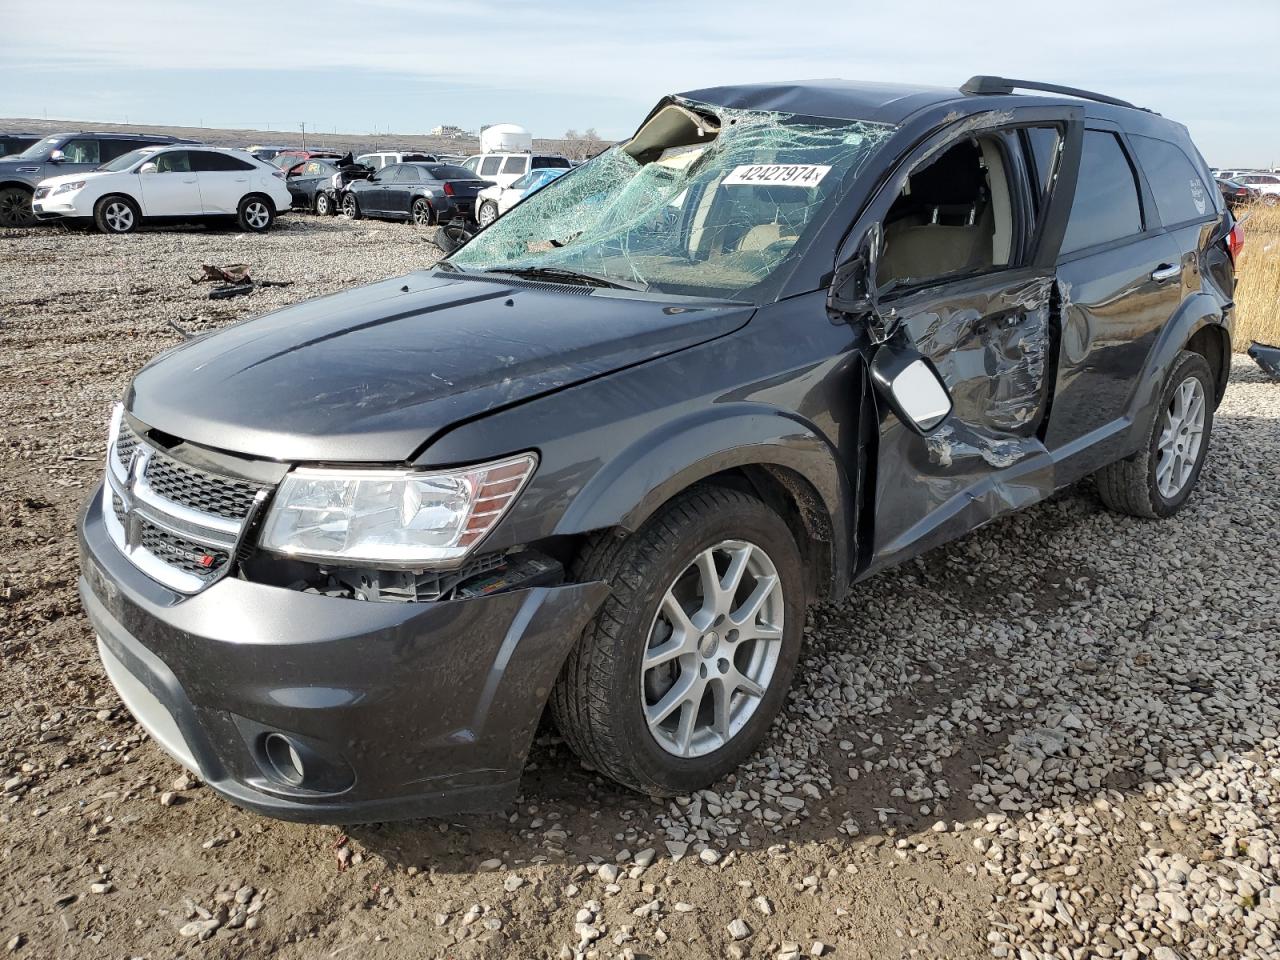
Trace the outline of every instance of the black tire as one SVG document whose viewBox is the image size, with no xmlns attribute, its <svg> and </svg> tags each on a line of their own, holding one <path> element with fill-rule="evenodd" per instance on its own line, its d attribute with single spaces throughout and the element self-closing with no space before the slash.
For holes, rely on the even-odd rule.
<svg viewBox="0 0 1280 960">
<path fill-rule="evenodd" d="M 251 194 L 243 197 L 238 206 L 236 220 L 237 225 L 241 230 L 258 233 L 266 232 L 273 225 L 275 217 L 274 203 L 269 198 L 260 194 Z"/>
<path fill-rule="evenodd" d="M 689 490 L 666 505 L 635 534 L 624 539 L 606 536 L 591 543 L 575 564 L 574 575 L 578 582 L 601 579 L 611 584 L 612 592 L 565 662 L 550 699 L 553 718 L 568 745 L 586 764 L 619 782 L 651 796 L 675 796 L 707 786 L 739 767 L 763 738 L 785 700 L 800 650 L 805 612 L 804 581 L 800 552 L 786 523 L 757 498 L 732 489 L 708 486 Z M 679 757 L 660 745 L 645 720 L 640 668 L 662 597 L 701 552 L 726 540 L 744 540 L 764 550 L 776 569 L 782 591 L 783 627 L 776 664 L 755 709 L 743 726 L 719 748 L 696 757 Z"/>
<path fill-rule="evenodd" d="M 423 227 L 433 225 L 435 222 L 434 212 L 429 202 L 423 198 L 418 198 L 413 203 L 411 213 L 411 220 L 417 226 Z"/>
<path fill-rule="evenodd" d="M 490 200 L 482 202 L 476 212 L 476 216 L 477 222 L 481 228 L 487 226 L 498 218 L 498 209 L 496 203 Z"/>
<path fill-rule="evenodd" d="M 334 212 L 332 202 L 326 193 L 322 191 L 317 191 L 314 202 L 314 211 L 317 216 L 331 216 Z"/>
<path fill-rule="evenodd" d="M 20 187 L 7 187 L 0 190 L 0 227 L 25 227 L 33 225 L 37 222 L 32 207 L 32 192 Z"/>
<path fill-rule="evenodd" d="M 1206 359 L 1199 353 L 1181 351 L 1162 391 L 1147 439 L 1142 448 L 1131 456 L 1102 468 L 1094 475 L 1100 498 L 1107 507 L 1117 512 L 1145 518 L 1165 518 L 1173 515 L 1185 505 L 1197 483 L 1210 445 L 1213 419 L 1215 390 L 1213 374 Z M 1203 430 L 1190 473 L 1173 496 L 1167 496 L 1159 489 L 1158 472 L 1161 462 L 1160 448 L 1166 416 L 1179 389 L 1190 377 L 1199 380 L 1204 410 Z"/>
<path fill-rule="evenodd" d="M 343 196 L 341 209 L 343 214 L 352 220 L 359 220 L 363 216 L 357 199 L 352 193 L 348 193 Z"/>
<path fill-rule="evenodd" d="M 94 222 L 97 230 L 102 233 L 113 234 L 126 234 L 136 230 L 141 219 L 139 208 L 132 199 L 123 195 L 109 195 L 100 199 L 94 207 Z"/>
</svg>

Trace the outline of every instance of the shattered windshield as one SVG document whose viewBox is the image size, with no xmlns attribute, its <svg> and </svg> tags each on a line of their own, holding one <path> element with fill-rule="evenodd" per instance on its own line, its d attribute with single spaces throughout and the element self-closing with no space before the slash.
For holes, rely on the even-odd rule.
<svg viewBox="0 0 1280 960">
<path fill-rule="evenodd" d="M 447 262 L 468 271 L 496 271 L 670 294 L 742 300 L 755 300 L 759 288 L 782 264 L 799 255 L 847 176 L 861 169 L 894 130 L 891 126 L 861 121 L 810 118 L 769 112 L 733 110 L 678 100 L 655 112 L 634 137 L 542 188 L 478 234 Z"/>
</svg>

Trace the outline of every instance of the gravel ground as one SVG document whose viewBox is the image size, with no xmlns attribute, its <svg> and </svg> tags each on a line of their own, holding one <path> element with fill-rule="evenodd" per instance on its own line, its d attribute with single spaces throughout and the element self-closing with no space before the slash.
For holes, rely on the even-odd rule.
<svg viewBox="0 0 1280 960">
<path fill-rule="evenodd" d="M 1280 958 L 1280 574 L 1277 545 L 1280 389 L 1238 358 L 1198 494 L 1175 520 L 1149 523 L 1104 512 L 1087 483 L 858 587 L 845 603 L 814 608 L 795 690 L 770 739 L 740 776 L 667 804 L 626 793 L 583 769 L 548 730 L 535 747 L 519 805 L 502 815 L 341 829 L 276 823 L 235 809 L 186 776 L 134 726 L 101 673 L 75 596 L 74 513 L 100 474 L 106 412 L 134 369 L 180 337 L 168 324 L 203 330 L 283 304 L 427 265 L 439 252 L 412 226 L 292 217 L 266 237 L 203 230 L 158 232 L 120 238 L 46 230 L 0 232 L 0 400 L 4 408 L 0 540 L 0 945 L 19 957 L 588 957 L 1107 958 Z M 203 263 L 250 262 L 259 277 L 293 284 L 214 304 L 185 276 Z"/>
</svg>

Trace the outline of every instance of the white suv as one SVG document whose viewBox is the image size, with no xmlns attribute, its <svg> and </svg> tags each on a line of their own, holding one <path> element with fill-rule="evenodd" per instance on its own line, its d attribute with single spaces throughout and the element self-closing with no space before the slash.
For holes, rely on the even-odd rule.
<svg viewBox="0 0 1280 960">
<path fill-rule="evenodd" d="M 48 178 L 39 183 L 33 197 L 33 213 L 40 220 L 92 221 L 101 233 L 129 233 L 144 221 L 185 221 L 233 217 L 242 229 L 261 233 L 271 226 L 276 215 L 289 209 L 292 201 L 284 179 L 284 172 L 241 151 L 198 145 L 179 145 L 136 149 L 92 171 Z"/>
<path fill-rule="evenodd" d="M 476 155 L 470 157 L 460 165 L 476 174 L 480 178 L 505 188 L 533 170 L 542 169 L 571 169 L 572 163 L 567 159 L 560 156 L 523 153 L 501 153 L 496 152 Z"/>
<path fill-rule="evenodd" d="M 1237 182 L 1244 184 L 1257 191 L 1261 202 L 1269 206 L 1273 206 L 1280 202 L 1280 175 L 1273 173 L 1239 173 L 1233 179 Z"/>
<path fill-rule="evenodd" d="M 376 170 L 402 163 L 415 162 L 436 162 L 439 158 L 432 154 L 413 152 L 384 151 L 362 154 L 355 158 L 356 163 Z"/>
</svg>

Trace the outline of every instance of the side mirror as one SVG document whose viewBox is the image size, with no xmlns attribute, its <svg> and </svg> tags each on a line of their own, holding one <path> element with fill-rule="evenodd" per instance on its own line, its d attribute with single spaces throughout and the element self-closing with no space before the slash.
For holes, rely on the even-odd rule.
<svg viewBox="0 0 1280 960">
<path fill-rule="evenodd" d="M 58 163 L 65 162 L 66 158 L 64 151 L 60 149 L 55 149 L 49 154 L 48 161 L 52 163 Z"/>
<path fill-rule="evenodd" d="M 902 337 L 895 337 L 877 348 L 870 367 L 871 378 L 875 388 L 901 421 L 918 434 L 927 435 L 940 425 L 952 411 L 953 403 L 945 384 L 933 363 L 921 354 Z"/>
<path fill-rule="evenodd" d="M 153 174 L 158 173 L 158 165 L 152 161 L 143 164 L 138 170 L 139 174 Z"/>
</svg>

